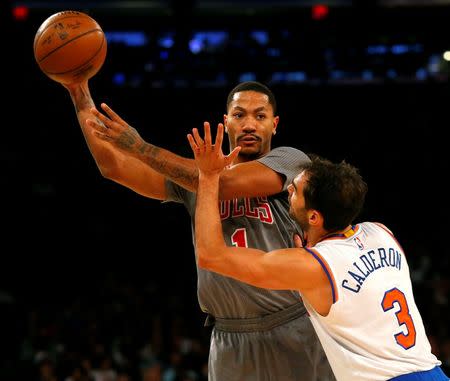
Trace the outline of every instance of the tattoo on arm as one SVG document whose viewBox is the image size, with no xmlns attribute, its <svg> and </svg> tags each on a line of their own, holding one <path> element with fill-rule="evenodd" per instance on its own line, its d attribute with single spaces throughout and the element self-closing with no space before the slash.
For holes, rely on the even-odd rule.
<svg viewBox="0 0 450 381">
<path fill-rule="evenodd" d="M 76 112 L 77 114 L 82 111 L 90 108 L 95 106 L 92 100 L 92 99 L 84 97 L 81 99 L 79 99 L 76 103 L 75 101 L 75 106 Z"/>
<path fill-rule="evenodd" d="M 89 109 L 96 106 L 92 99 L 89 93 L 84 90 L 85 89 L 80 89 L 80 90 L 73 94 L 72 95 L 73 102 L 75 107 L 76 114 L 80 117 L 80 113 L 83 111 L 91 110 Z M 99 125 L 104 125 L 102 121 L 100 119 L 96 118 L 97 123 L 101 124 Z"/>
<path fill-rule="evenodd" d="M 140 148 L 141 151 L 147 159 L 150 166 L 158 172 L 169 178 L 173 181 L 181 185 L 196 189 L 198 182 L 198 172 L 196 168 L 191 165 L 178 162 L 175 163 L 167 156 L 171 154 L 165 150 L 150 144 L 147 144 Z"/>
<path fill-rule="evenodd" d="M 95 105 L 89 93 L 90 92 L 83 88 L 78 88 L 75 92 L 71 94 L 75 108 L 77 114 L 82 111 L 90 108 L 95 106 Z"/>
</svg>

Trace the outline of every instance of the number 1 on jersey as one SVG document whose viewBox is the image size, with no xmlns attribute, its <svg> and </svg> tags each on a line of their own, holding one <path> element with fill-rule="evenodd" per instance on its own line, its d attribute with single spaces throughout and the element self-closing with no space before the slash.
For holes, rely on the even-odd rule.
<svg viewBox="0 0 450 381">
<path fill-rule="evenodd" d="M 240 247 L 248 247 L 247 244 L 247 238 L 246 229 L 244 228 L 240 228 L 235 230 L 233 234 L 231 235 L 231 239 L 233 246 Z"/>
</svg>

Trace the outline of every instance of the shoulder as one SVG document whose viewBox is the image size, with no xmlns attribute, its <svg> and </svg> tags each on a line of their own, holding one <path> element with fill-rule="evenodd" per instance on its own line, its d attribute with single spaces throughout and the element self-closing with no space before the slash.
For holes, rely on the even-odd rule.
<svg viewBox="0 0 450 381">
<path fill-rule="evenodd" d="M 257 160 L 263 163 L 271 161 L 291 162 L 292 163 L 302 164 L 311 161 L 307 154 L 300 150 L 292 147 L 284 146 L 274 148 L 270 151 L 264 156 Z"/>
<path fill-rule="evenodd" d="M 296 148 L 288 146 L 279 146 L 281 147 L 276 147 L 271 150 L 268 154 L 269 155 L 296 155 L 307 158 L 308 162 L 310 160 L 308 156 L 302 151 Z"/>
<path fill-rule="evenodd" d="M 371 227 L 377 230 L 381 230 L 380 229 L 390 234 L 391 235 L 393 235 L 392 231 L 385 225 L 384 224 L 379 222 L 374 221 L 372 222 L 366 222 L 359 224 L 365 227 Z"/>
<path fill-rule="evenodd" d="M 283 190 L 286 190 L 287 187 L 301 170 L 302 166 L 306 163 L 310 161 L 310 159 L 304 152 L 292 147 L 283 146 L 272 149 L 264 156 L 256 160 L 284 177 Z"/>
</svg>

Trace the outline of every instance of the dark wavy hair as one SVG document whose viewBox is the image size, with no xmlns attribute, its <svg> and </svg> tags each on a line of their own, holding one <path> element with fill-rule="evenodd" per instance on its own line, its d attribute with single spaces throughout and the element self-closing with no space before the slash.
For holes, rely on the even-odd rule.
<svg viewBox="0 0 450 381">
<path fill-rule="evenodd" d="M 334 231 L 343 229 L 353 222 L 360 213 L 363 207 L 368 188 L 366 183 L 360 174 L 358 169 L 344 161 L 337 163 L 333 163 L 328 160 L 315 155 L 310 155 L 311 161 L 302 166 L 307 176 L 307 180 L 303 189 L 303 193 L 305 200 L 305 207 L 308 209 L 314 209 L 320 212 L 324 219 L 324 228 L 328 231 Z"/>
</svg>

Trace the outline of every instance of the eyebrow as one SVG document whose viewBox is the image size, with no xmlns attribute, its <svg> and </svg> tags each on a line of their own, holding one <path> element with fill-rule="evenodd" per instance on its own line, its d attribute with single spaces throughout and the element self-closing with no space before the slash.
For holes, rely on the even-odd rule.
<svg viewBox="0 0 450 381">
<path fill-rule="evenodd" d="M 266 111 L 266 107 L 264 106 L 260 106 L 262 107 L 259 107 L 253 110 L 249 110 L 252 112 L 255 112 Z M 249 111 L 248 110 L 240 106 L 236 106 L 232 107 L 232 110 Z"/>
</svg>

